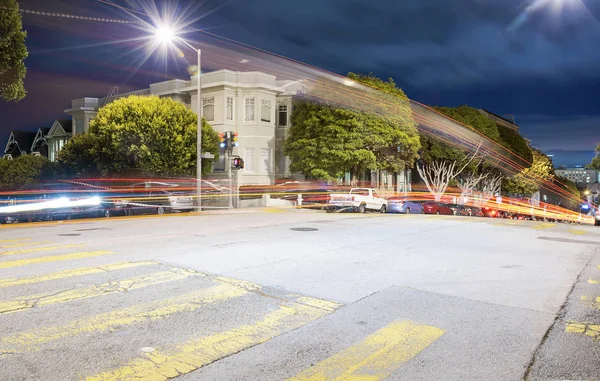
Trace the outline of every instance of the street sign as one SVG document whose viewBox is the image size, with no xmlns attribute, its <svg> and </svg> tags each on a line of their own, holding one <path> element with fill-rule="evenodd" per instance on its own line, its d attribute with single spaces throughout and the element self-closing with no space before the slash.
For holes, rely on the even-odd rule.
<svg viewBox="0 0 600 381">
<path fill-rule="evenodd" d="M 203 153 L 205 154 L 201 154 L 201 158 L 210 159 L 214 159 L 215 156 L 212 154 L 208 152 Z"/>
</svg>

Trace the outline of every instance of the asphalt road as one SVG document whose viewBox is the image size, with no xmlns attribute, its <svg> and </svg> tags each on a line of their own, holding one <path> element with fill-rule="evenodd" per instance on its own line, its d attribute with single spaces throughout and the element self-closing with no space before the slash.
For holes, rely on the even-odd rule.
<svg viewBox="0 0 600 381">
<path fill-rule="evenodd" d="M 600 379 L 600 229 L 589 226 L 462 217 L 364 214 L 329 214 L 313 211 L 266 209 L 252 211 L 42 223 L 0 227 L 0 380 L 164 380 L 177 377 L 182 380 L 581 380 Z"/>
</svg>

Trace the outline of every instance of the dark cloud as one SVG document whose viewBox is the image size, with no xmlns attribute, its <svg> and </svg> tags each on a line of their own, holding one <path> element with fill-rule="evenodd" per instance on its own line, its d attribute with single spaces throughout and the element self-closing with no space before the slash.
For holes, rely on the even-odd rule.
<svg viewBox="0 0 600 381">
<path fill-rule="evenodd" d="M 238 0 L 226 2 L 222 0 L 179 0 L 179 8 L 197 16 L 195 27 L 205 28 L 215 33 L 340 74 L 349 72 L 372 72 L 381 77 L 393 77 L 415 100 L 428 104 L 455 106 L 463 104 L 489 109 L 499 114 L 516 114 L 523 133 L 544 149 L 588 150 L 599 138 L 598 95 L 600 91 L 600 50 L 595 48 L 600 36 L 600 1 L 563 1 L 564 9 L 552 8 L 556 1 L 528 0 Z M 3 131 L 28 125 L 34 130 L 41 122 L 59 117 L 73 98 L 81 96 L 102 96 L 113 85 L 141 87 L 166 78 L 186 75 L 186 65 L 174 65 L 175 59 L 166 70 L 163 63 L 153 57 L 144 65 L 137 67 L 146 51 L 136 49 L 136 42 L 122 42 L 141 33 L 130 25 L 90 22 L 58 17 L 44 17 L 25 14 L 24 19 L 31 55 L 26 63 L 30 70 L 28 99 L 16 106 L 0 103 L 0 112 L 4 119 Z M 126 19 L 132 17 L 117 8 L 94 1 L 68 0 L 20 0 L 22 8 L 87 16 Z M 175 8 L 176 0 L 117 0 L 117 4 L 144 10 L 141 4 L 150 3 Z M 191 33 L 190 38 L 206 38 Z"/>
</svg>

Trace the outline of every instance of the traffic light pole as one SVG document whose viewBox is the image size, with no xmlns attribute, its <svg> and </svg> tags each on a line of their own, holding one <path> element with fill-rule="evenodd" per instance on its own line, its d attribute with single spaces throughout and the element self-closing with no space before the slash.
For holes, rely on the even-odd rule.
<svg viewBox="0 0 600 381">
<path fill-rule="evenodd" d="M 229 209 L 233 209 L 233 190 L 234 190 L 232 178 L 232 167 L 231 156 L 232 150 L 233 149 L 230 148 L 226 149 L 226 161 L 228 176 L 229 187 L 228 206 Z"/>
</svg>

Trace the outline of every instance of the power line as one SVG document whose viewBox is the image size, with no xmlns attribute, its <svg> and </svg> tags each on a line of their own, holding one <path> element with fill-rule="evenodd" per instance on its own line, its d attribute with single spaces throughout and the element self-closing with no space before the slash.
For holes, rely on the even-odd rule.
<svg viewBox="0 0 600 381">
<path fill-rule="evenodd" d="M 88 21 L 101 22 L 113 23 L 126 24 L 137 24 L 137 22 L 125 20 L 117 19 L 103 18 L 83 16 L 62 13 L 39 11 L 35 10 L 25 9 L 19 8 L 18 11 L 25 14 L 30 14 L 42 16 L 57 17 Z M 5 10 L 16 10 L 13 8 L 0 6 L 0 9 Z"/>
</svg>

